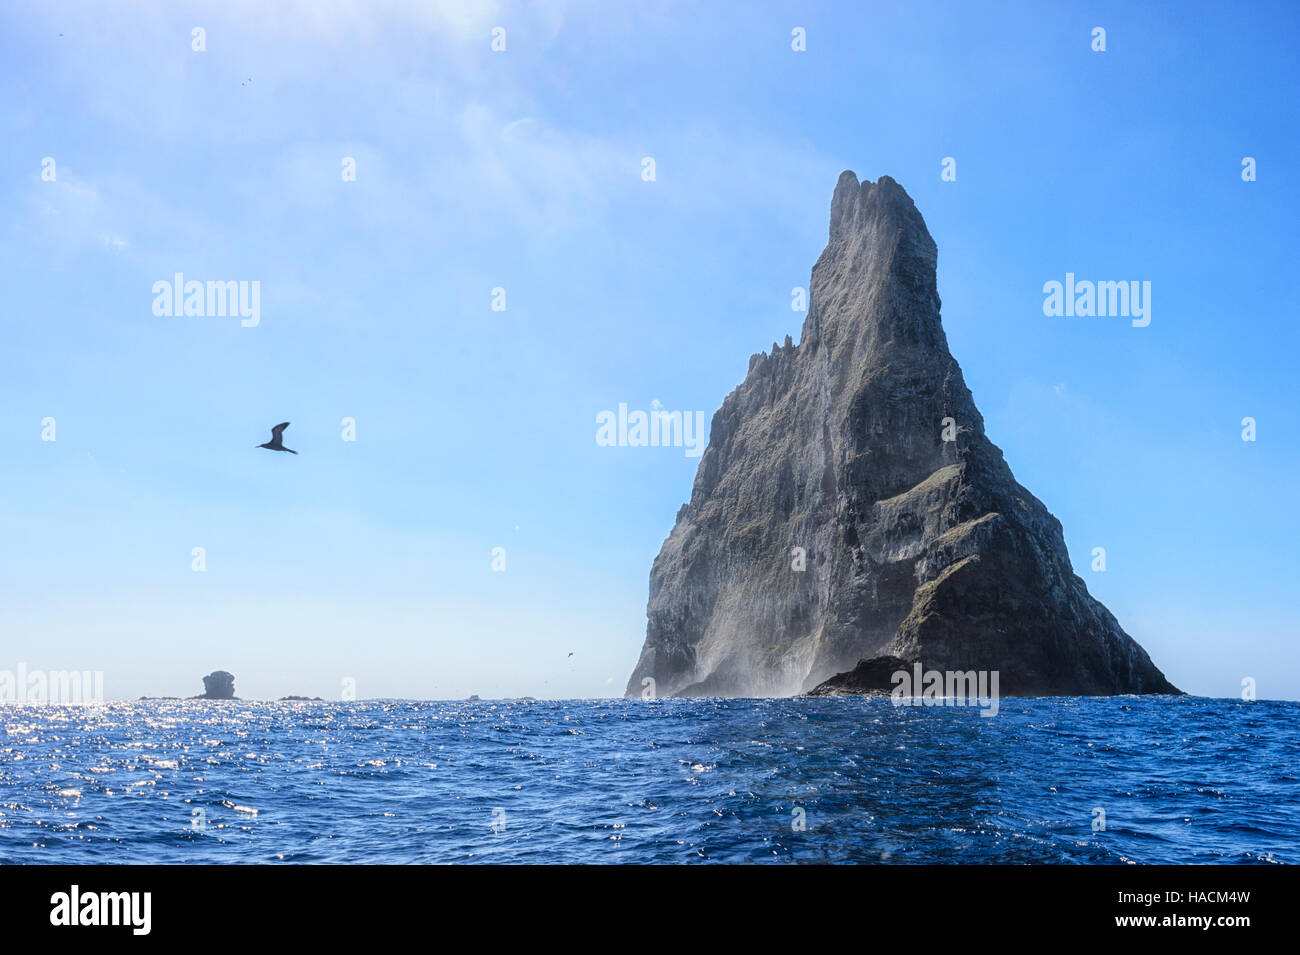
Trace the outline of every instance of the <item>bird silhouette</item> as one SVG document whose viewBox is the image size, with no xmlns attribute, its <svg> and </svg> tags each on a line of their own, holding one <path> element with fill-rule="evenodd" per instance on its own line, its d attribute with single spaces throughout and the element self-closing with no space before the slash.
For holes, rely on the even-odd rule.
<svg viewBox="0 0 1300 955">
<path fill-rule="evenodd" d="M 296 455 L 298 453 L 292 449 L 285 447 L 282 442 L 283 432 L 289 426 L 290 422 L 285 422 L 272 427 L 272 439 L 268 442 L 258 445 L 258 447 L 276 451 L 285 451 Z"/>
</svg>

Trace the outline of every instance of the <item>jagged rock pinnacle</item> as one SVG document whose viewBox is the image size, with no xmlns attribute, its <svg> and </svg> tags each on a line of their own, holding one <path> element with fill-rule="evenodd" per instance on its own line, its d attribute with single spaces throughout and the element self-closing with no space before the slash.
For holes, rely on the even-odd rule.
<svg viewBox="0 0 1300 955">
<path fill-rule="evenodd" d="M 626 692 L 637 697 L 650 677 L 657 695 L 778 696 L 810 691 L 830 693 L 880 690 L 881 660 L 941 670 L 997 670 L 1003 695 L 1177 692 L 1071 569 L 1060 525 L 1041 502 L 1016 482 L 999 449 L 991 443 L 942 330 L 936 280 L 937 248 L 910 196 L 888 175 L 872 183 L 845 171 L 832 195 L 828 244 L 812 270 L 809 311 L 800 340 L 752 357 L 746 378 L 717 411 L 691 494 L 651 570 L 646 642 Z"/>
</svg>

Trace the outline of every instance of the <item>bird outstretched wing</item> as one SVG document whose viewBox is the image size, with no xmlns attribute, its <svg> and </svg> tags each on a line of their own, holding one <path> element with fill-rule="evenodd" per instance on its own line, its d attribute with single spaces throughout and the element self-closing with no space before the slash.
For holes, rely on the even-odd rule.
<svg viewBox="0 0 1300 955">
<path fill-rule="evenodd" d="M 272 437 L 277 439 L 281 437 L 284 430 L 289 426 L 290 422 L 285 422 L 272 427 Z"/>
</svg>

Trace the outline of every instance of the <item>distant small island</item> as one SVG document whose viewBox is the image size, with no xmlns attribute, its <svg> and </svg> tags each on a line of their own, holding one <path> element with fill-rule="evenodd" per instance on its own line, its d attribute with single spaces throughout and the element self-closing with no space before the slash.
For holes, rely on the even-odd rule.
<svg viewBox="0 0 1300 955">
<path fill-rule="evenodd" d="M 226 700 L 236 700 L 233 674 L 223 670 L 218 670 L 202 678 L 204 685 L 204 693 L 192 698 L 197 699 Z"/>
<path fill-rule="evenodd" d="M 235 676 L 228 671 L 217 670 L 202 678 L 204 685 L 204 693 L 187 698 L 172 696 L 141 696 L 138 700 L 145 701 L 174 700 L 186 699 L 195 700 L 239 700 L 235 695 Z M 306 702 L 323 701 L 322 697 L 312 697 L 296 695 L 280 697 L 280 702 Z"/>
</svg>

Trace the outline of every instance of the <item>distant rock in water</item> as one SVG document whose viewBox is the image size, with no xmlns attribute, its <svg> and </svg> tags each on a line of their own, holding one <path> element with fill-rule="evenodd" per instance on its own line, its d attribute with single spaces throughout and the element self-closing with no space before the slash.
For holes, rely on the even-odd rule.
<svg viewBox="0 0 1300 955">
<path fill-rule="evenodd" d="M 294 695 L 284 697 L 280 698 L 280 701 L 323 701 L 323 698 L 319 697 L 311 697 Z"/>
<path fill-rule="evenodd" d="M 195 698 L 200 699 L 219 699 L 226 700 L 235 698 L 234 676 L 230 672 L 220 670 L 203 677 L 204 693 Z"/>
<path fill-rule="evenodd" d="M 1002 695 L 1089 695 L 1178 692 L 1072 570 L 1059 522 L 1015 477 L 992 442 L 945 339 L 936 282 L 937 248 L 910 196 L 889 177 L 863 182 L 846 170 L 833 192 L 828 244 L 812 271 L 809 308 L 799 345 L 786 341 L 750 359 L 748 375 L 715 415 L 689 503 L 683 507 L 651 570 L 646 641 L 626 694 L 639 697 L 652 679 L 656 696 L 773 696 L 890 691 L 893 671 L 920 663 L 928 671 L 999 671 Z"/>
</svg>

